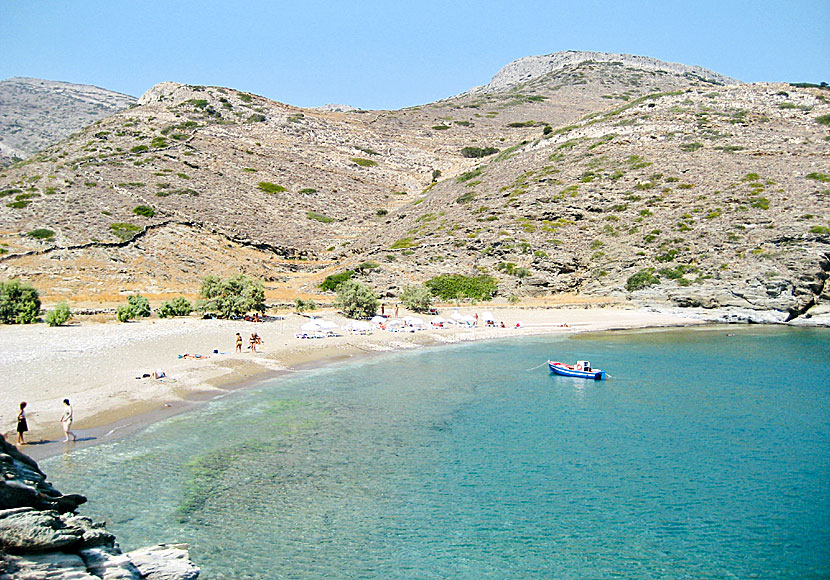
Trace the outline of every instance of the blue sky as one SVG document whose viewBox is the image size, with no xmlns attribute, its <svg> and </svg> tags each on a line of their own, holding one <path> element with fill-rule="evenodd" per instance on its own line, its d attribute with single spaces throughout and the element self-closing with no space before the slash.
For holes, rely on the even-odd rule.
<svg viewBox="0 0 830 580">
<path fill-rule="evenodd" d="M 713 0 L 657 1 L 498 1 L 484 0 L 323 2 L 318 0 L 225 2 L 211 0 L 158 2 L 154 0 L 0 0 L 0 79 L 23 76 L 90 84 L 137 96 L 161 81 L 224 86 L 245 90 L 300 107 L 336 103 L 361 107 L 393 109 L 431 102 L 485 83 L 505 64 L 520 57 L 571 49 L 636 54 L 707 68 L 745 81 L 830 82 L 830 0 L 793 0 L 781 2 Z"/>
</svg>

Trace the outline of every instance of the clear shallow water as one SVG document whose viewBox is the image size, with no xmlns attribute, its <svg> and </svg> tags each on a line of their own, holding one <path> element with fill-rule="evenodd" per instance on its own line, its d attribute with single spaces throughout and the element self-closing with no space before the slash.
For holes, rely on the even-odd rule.
<svg viewBox="0 0 830 580">
<path fill-rule="evenodd" d="M 504 579 L 665 578 L 829 578 L 830 567 L 830 330 L 756 327 L 718 328 L 596 334 L 565 338 L 537 338 L 458 346 L 384 357 L 347 366 L 314 370 L 226 398 L 154 426 L 131 438 L 40 462 L 55 485 L 66 493 L 81 490 L 91 498 L 85 512 L 106 520 L 125 550 L 163 541 L 187 542 L 207 579 L 278 578 Z M 569 362 L 586 357 L 613 376 L 606 382 L 552 377 L 541 364 L 548 358 Z"/>
</svg>

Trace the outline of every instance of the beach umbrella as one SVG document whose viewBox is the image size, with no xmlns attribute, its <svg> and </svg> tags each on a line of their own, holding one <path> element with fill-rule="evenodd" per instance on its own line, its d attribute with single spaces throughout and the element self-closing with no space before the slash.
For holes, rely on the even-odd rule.
<svg viewBox="0 0 830 580">
<path fill-rule="evenodd" d="M 369 322 L 365 321 L 353 321 L 351 325 L 351 329 L 360 331 L 364 330 L 371 330 L 372 326 Z"/>
<path fill-rule="evenodd" d="M 377 315 L 370 319 L 370 322 L 377 324 L 385 323 L 387 319 L 383 316 Z"/>
<path fill-rule="evenodd" d="M 463 315 L 460 320 L 463 322 L 467 323 L 469 325 L 474 325 L 476 322 L 474 316 L 468 315 Z"/>
<path fill-rule="evenodd" d="M 451 316 L 452 319 L 457 320 L 463 320 L 463 316 L 456 310 Z"/>
<path fill-rule="evenodd" d="M 326 320 L 319 320 L 318 323 L 321 329 L 326 330 L 331 330 L 338 329 L 340 325 L 338 325 L 332 321 Z"/>
<path fill-rule="evenodd" d="M 434 318 L 431 321 L 432 324 L 443 324 L 447 322 L 448 321 L 444 318 L 439 316 Z"/>
<path fill-rule="evenodd" d="M 412 326 L 424 326 L 424 322 L 422 318 L 418 317 L 409 317 L 409 319 L 408 323 Z"/>
<path fill-rule="evenodd" d="M 307 332 L 311 332 L 318 331 L 322 328 L 319 323 L 315 322 L 307 322 L 301 326 L 301 330 Z"/>
<path fill-rule="evenodd" d="M 486 322 L 496 321 L 492 313 L 488 311 L 486 311 L 481 314 L 481 318 Z"/>
<path fill-rule="evenodd" d="M 388 326 L 399 326 L 404 324 L 403 320 L 397 319 L 393 319 L 388 321 Z"/>
</svg>

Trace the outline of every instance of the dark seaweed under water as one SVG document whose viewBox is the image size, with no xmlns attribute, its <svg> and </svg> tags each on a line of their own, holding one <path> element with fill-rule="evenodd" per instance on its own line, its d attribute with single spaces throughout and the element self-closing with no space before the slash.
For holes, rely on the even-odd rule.
<svg viewBox="0 0 830 580">
<path fill-rule="evenodd" d="M 300 373 L 220 400 L 155 425 L 129 439 L 76 451 L 41 463 L 59 490 L 82 491 L 91 498 L 84 512 L 106 520 L 125 550 L 163 541 L 187 542 L 206 579 L 280 578 L 499 579 L 725 578 L 830 579 L 830 330 L 756 327 L 710 327 L 522 339 L 429 349 Z M 548 358 L 569 362 L 585 358 L 610 373 L 610 380 L 599 382 L 551 376 L 541 364 Z"/>
</svg>

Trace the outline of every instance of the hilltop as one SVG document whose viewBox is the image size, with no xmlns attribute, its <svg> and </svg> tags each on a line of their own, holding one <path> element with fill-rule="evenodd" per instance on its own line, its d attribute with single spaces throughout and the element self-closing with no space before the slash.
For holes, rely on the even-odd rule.
<svg viewBox="0 0 830 580">
<path fill-rule="evenodd" d="M 93 86 L 30 78 L 17 77 L 0 81 L 0 167 L 25 159 L 45 147 L 58 142 L 97 120 L 127 108 L 135 102 L 136 98 Z"/>
<path fill-rule="evenodd" d="M 394 297 L 406 283 L 419 283 L 441 273 L 488 274 L 498 279 L 500 296 L 537 297 L 564 292 L 657 304 L 772 312 L 776 321 L 801 316 L 829 297 L 825 282 L 830 272 L 828 178 L 828 91 L 777 84 L 744 84 L 703 69 L 626 55 L 569 52 L 517 60 L 498 71 L 489 84 L 431 104 L 394 111 L 301 109 L 233 89 L 161 83 L 142 96 L 134 107 L 93 123 L 71 138 L 0 173 L 1 275 L 29 279 L 50 298 L 107 303 L 131 291 L 157 297 L 196 293 L 203 274 L 229 275 L 241 271 L 265 280 L 269 296 L 277 301 L 318 294 L 317 284 L 327 275 L 371 261 L 362 276 L 385 296 Z"/>
</svg>

